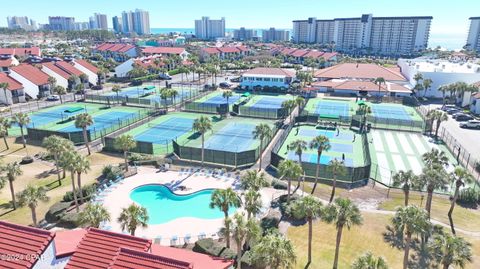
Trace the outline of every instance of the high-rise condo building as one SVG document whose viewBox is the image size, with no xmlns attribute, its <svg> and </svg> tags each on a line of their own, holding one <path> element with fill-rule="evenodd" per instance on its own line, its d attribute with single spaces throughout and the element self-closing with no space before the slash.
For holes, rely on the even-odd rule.
<svg viewBox="0 0 480 269">
<path fill-rule="evenodd" d="M 199 20 L 195 20 L 195 36 L 200 39 L 213 39 L 223 37 L 225 36 L 225 18 L 223 17 L 219 20 L 212 20 L 208 17 L 203 17 Z"/>
<path fill-rule="evenodd" d="M 48 29 L 55 31 L 64 31 L 75 30 L 75 18 L 71 17 L 57 16 L 49 16 L 49 22 Z"/>
<path fill-rule="evenodd" d="M 330 20 L 318 20 L 315 18 L 309 18 L 306 20 L 297 20 L 293 21 L 293 42 L 300 43 L 317 43 L 325 45 L 334 45 L 338 51 L 351 52 L 359 52 L 371 54 L 388 55 L 409 55 L 414 54 L 427 48 L 431 21 L 434 18 L 430 16 L 404 17 L 373 17 L 370 13 L 357 18 L 337 18 Z"/>
<path fill-rule="evenodd" d="M 236 40 L 244 41 L 247 40 L 251 40 L 257 37 L 257 31 L 252 29 L 246 29 L 243 27 L 239 28 L 241 29 L 235 29 L 233 32 L 233 38 Z"/>
<path fill-rule="evenodd" d="M 126 11 L 122 12 L 122 16 L 121 20 L 123 33 L 135 33 L 139 35 L 150 34 L 150 30 L 149 15 L 148 11 L 144 11 L 139 9 L 134 10 L 136 11 Z"/>
<path fill-rule="evenodd" d="M 289 31 L 287 30 L 278 30 L 272 27 L 273 28 L 271 28 L 267 30 L 262 30 L 262 41 L 266 42 L 281 41 L 289 41 Z"/>
<path fill-rule="evenodd" d="M 7 17 L 8 28 L 13 29 L 23 29 L 28 31 L 37 30 L 38 28 L 36 23 L 34 20 L 30 20 L 28 17 L 24 16 L 13 16 L 11 17 Z"/>
<path fill-rule="evenodd" d="M 108 30 L 108 28 L 107 15 L 103 14 L 101 14 L 95 13 L 94 15 L 96 23 L 96 29 L 107 30 Z"/>
<path fill-rule="evenodd" d="M 467 40 L 467 44 L 465 46 L 466 49 L 473 50 L 479 52 L 480 52 L 480 17 L 471 17 L 470 20 L 470 26 Z"/>
<path fill-rule="evenodd" d="M 112 22 L 113 28 L 115 33 L 123 33 L 124 31 L 123 32 L 122 18 L 117 16 L 113 16 L 115 17 L 112 17 Z"/>
</svg>

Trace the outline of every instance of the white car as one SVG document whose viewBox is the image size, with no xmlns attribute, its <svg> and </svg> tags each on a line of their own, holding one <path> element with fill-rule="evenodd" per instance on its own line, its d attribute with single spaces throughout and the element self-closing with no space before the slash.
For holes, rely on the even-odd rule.
<svg viewBox="0 0 480 269">
<path fill-rule="evenodd" d="M 49 101 L 57 101 L 59 100 L 59 96 L 57 95 L 49 95 L 46 100 Z"/>
<path fill-rule="evenodd" d="M 480 120 L 468 120 L 470 121 L 460 123 L 460 127 L 463 128 L 473 128 L 480 129 Z"/>
</svg>

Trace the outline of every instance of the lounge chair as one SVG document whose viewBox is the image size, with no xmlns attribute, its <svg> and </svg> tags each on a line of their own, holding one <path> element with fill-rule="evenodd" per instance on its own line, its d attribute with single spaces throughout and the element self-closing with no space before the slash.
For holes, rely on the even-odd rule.
<svg viewBox="0 0 480 269">
<path fill-rule="evenodd" d="M 170 241 L 171 246 L 175 246 L 177 245 L 178 237 L 175 235 L 174 237 L 173 235 Z"/>
<path fill-rule="evenodd" d="M 203 232 L 202 232 L 198 235 L 198 239 L 202 239 L 206 238 L 206 234 Z"/>
<path fill-rule="evenodd" d="M 189 244 L 191 237 L 191 235 L 190 234 L 186 234 L 184 240 L 185 244 Z"/>
</svg>

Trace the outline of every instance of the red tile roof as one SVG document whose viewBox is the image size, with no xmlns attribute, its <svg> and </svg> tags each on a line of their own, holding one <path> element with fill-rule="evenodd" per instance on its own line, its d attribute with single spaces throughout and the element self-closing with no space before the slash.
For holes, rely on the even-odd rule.
<svg viewBox="0 0 480 269">
<path fill-rule="evenodd" d="M 142 52 L 146 54 L 174 54 L 179 55 L 185 52 L 185 49 L 180 47 L 147 47 L 143 49 Z"/>
<path fill-rule="evenodd" d="M 293 77 L 295 76 L 294 72 L 287 70 L 279 68 L 269 68 L 259 67 L 247 71 L 242 74 L 245 75 L 263 75 L 280 76 Z"/>
<path fill-rule="evenodd" d="M 0 221 L 0 256 L 5 257 L 9 255 L 14 256 L 21 256 L 25 257 L 41 255 L 53 240 L 56 234 L 44 230 L 15 224 L 3 221 Z M 14 269 L 31 268 L 36 262 L 36 260 L 24 258 L 26 259 L 0 259 L 0 268 L 10 268 Z"/>
<path fill-rule="evenodd" d="M 322 57 L 327 61 L 334 57 L 338 55 L 338 53 L 334 52 L 325 52 L 324 54 L 319 57 Z"/>
<path fill-rule="evenodd" d="M 121 248 L 108 267 L 108 269 L 191 269 L 194 267 L 191 263 L 161 256 L 148 253 L 141 251 L 137 251 L 124 248 Z M 209 268 L 207 267 L 202 267 L 199 266 L 195 268 Z"/>
<path fill-rule="evenodd" d="M 376 84 L 370 81 L 362 81 L 348 80 L 333 87 L 334 89 L 345 90 L 367 91 L 378 91 L 380 87 Z M 386 91 L 385 86 L 386 85 L 382 85 L 379 90 L 383 92 Z"/>
<path fill-rule="evenodd" d="M 219 47 L 218 50 L 223 53 L 237 53 L 241 51 L 235 47 Z"/>
<path fill-rule="evenodd" d="M 89 228 L 87 233 L 83 238 L 76 250 L 65 267 L 65 269 L 96 269 L 107 268 L 112 262 L 120 249 L 121 248 L 126 248 L 145 252 L 149 250 L 151 245 L 151 240 L 144 239 L 127 235 L 106 231 L 94 228 Z"/>
<path fill-rule="evenodd" d="M 323 69 L 319 70 L 315 72 L 315 77 L 320 78 L 345 78 L 368 79 L 374 79 L 379 77 L 383 77 L 386 81 L 406 81 L 405 77 L 401 74 L 390 69 L 383 67 L 379 65 L 371 64 L 365 64 L 347 63 L 343 63 Z"/>
<path fill-rule="evenodd" d="M 71 230 L 57 231 L 54 239 L 56 255 L 57 259 L 63 257 L 70 256 L 74 253 L 82 239 L 88 231 L 85 229 L 74 229 L 76 230 Z"/>
<path fill-rule="evenodd" d="M 296 50 L 291 53 L 290 52 L 290 56 L 295 57 L 302 57 L 306 55 L 309 51 L 304 49 L 300 49 Z"/>
<path fill-rule="evenodd" d="M 27 64 L 20 64 L 20 65 L 12 67 L 11 66 L 11 71 L 12 71 L 19 74 L 20 75 L 33 83 L 38 86 L 48 84 L 48 80 L 49 76 L 41 71 L 41 70 L 31 65 Z"/>
<path fill-rule="evenodd" d="M 478 93 L 475 93 L 472 97 L 476 99 L 480 99 L 480 92 L 476 92 Z"/>
<path fill-rule="evenodd" d="M 152 67 L 160 67 L 165 65 L 163 61 L 161 56 L 155 55 L 156 56 L 151 56 L 134 59 L 134 63 L 148 69 L 148 68 Z M 156 66 L 155 61 L 156 58 L 160 59 L 160 63 Z"/>
<path fill-rule="evenodd" d="M 55 62 L 56 65 L 57 66 L 63 70 L 71 75 L 74 75 L 79 76 L 83 74 L 83 72 L 82 72 L 69 63 L 68 63 L 64 61 L 59 61 Z"/>
<path fill-rule="evenodd" d="M 221 51 L 217 49 L 219 48 L 208 47 L 210 48 L 202 48 L 202 51 L 208 54 L 219 54 L 220 52 Z"/>
<path fill-rule="evenodd" d="M 229 268 L 233 265 L 233 261 L 211 256 L 204 254 L 194 252 L 183 249 L 169 247 L 156 245 L 152 245 L 152 254 L 158 255 L 171 258 L 177 260 L 181 260 L 193 264 L 193 269 L 201 269 L 205 268 L 212 269 L 225 269 Z"/>
<path fill-rule="evenodd" d="M 32 47 L 30 48 L 0 48 L 0 54 L 10 55 L 21 56 L 32 55 L 36 56 L 40 56 L 41 54 L 40 48 L 38 47 Z"/>
<path fill-rule="evenodd" d="M 18 90 L 23 89 L 23 85 L 17 81 L 6 74 L 0 72 L 0 83 L 8 83 L 9 86 L 8 89 L 13 91 L 14 90 Z"/>
<path fill-rule="evenodd" d="M 98 72 L 98 68 L 92 64 L 85 60 L 81 59 L 75 59 L 74 61 L 74 65 L 77 64 L 78 64 L 84 67 L 92 72 L 96 74 Z"/>
<path fill-rule="evenodd" d="M 121 43 L 102 43 L 95 48 L 95 50 L 100 51 L 120 52 L 126 52 L 131 49 L 136 47 L 134 45 Z"/>
<path fill-rule="evenodd" d="M 59 75 L 68 80 L 68 79 L 71 75 L 63 70 L 64 69 L 59 68 L 54 62 L 47 62 L 42 64 L 44 67 L 49 69 L 55 73 Z"/>
<path fill-rule="evenodd" d="M 315 50 L 310 50 L 309 52 L 304 55 L 303 56 L 303 57 L 310 58 L 319 58 L 324 54 L 325 54 L 324 52 Z"/>
<path fill-rule="evenodd" d="M 12 65 L 13 61 L 14 60 L 10 58 L 8 59 L 0 60 L 0 67 L 10 67 Z"/>
</svg>

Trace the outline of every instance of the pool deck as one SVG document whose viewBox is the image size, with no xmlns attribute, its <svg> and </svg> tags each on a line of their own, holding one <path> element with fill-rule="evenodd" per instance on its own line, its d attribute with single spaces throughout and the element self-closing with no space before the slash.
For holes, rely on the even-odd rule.
<svg viewBox="0 0 480 269">
<path fill-rule="evenodd" d="M 148 167 L 138 167 L 138 173 L 131 177 L 125 179 L 106 195 L 102 203 L 110 213 L 112 221 L 104 226 L 110 226 L 109 230 L 116 232 L 122 232 L 120 225 L 116 221 L 122 209 L 127 207 L 134 202 L 130 197 L 130 192 L 137 187 L 148 184 L 163 184 L 170 187 L 172 185 L 188 187 L 184 192 L 174 188 L 174 193 L 179 194 L 188 194 L 207 189 L 224 189 L 231 187 L 240 192 L 239 181 L 232 172 L 230 177 L 214 177 L 208 174 L 200 173 L 196 173 L 186 178 L 188 174 L 175 171 L 160 172 L 156 169 Z M 185 217 L 176 219 L 167 223 L 150 225 L 146 228 L 137 228 L 136 232 L 136 236 L 142 237 L 154 240 L 159 237 L 161 237 L 160 245 L 182 245 L 185 241 L 185 235 L 191 235 L 190 243 L 196 241 L 200 235 L 204 234 L 208 238 L 218 238 L 217 234 L 224 223 L 223 218 L 217 219 L 202 219 Z M 268 208 L 272 198 L 279 192 L 272 189 L 266 189 L 261 191 L 264 208 Z M 178 238 L 175 242 L 171 242 L 174 235 Z"/>
</svg>

